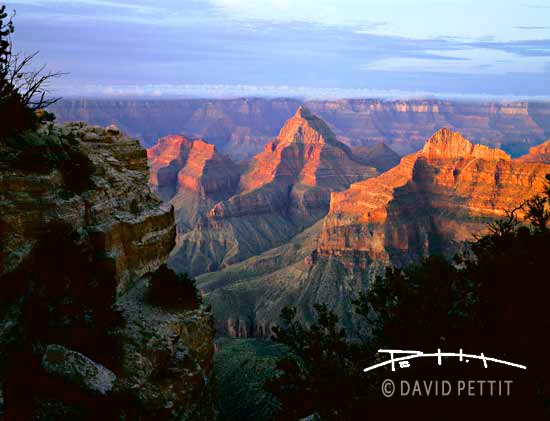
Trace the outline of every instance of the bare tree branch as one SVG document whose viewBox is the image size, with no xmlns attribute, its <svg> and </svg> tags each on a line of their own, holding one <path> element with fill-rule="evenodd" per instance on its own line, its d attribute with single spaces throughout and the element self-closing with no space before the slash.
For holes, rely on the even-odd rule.
<svg viewBox="0 0 550 421">
<path fill-rule="evenodd" d="M 54 72 L 46 71 L 46 67 L 44 64 L 35 70 L 26 70 L 38 53 L 38 51 L 29 55 L 11 54 L 4 66 L 5 74 L 5 82 L 0 85 L 0 96 L 18 95 L 22 104 L 33 110 L 44 108 L 57 102 L 60 98 L 46 98 L 46 95 L 50 92 L 48 84 L 52 79 L 67 74 L 60 72 Z"/>
</svg>

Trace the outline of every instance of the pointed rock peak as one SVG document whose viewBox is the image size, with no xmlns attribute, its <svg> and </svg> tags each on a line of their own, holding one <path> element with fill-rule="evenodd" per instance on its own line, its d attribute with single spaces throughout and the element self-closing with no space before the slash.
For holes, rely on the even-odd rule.
<svg viewBox="0 0 550 421">
<path fill-rule="evenodd" d="M 283 143 L 305 143 L 309 144 L 340 143 L 334 134 L 325 122 L 310 112 L 307 108 L 300 106 L 293 117 L 289 119 L 281 130 L 278 136 L 278 140 Z"/>
<path fill-rule="evenodd" d="M 427 142 L 424 147 L 424 151 L 434 151 L 449 152 L 455 150 L 471 150 L 472 144 L 458 132 L 453 132 L 445 128 L 442 128 L 435 133 Z"/>
<path fill-rule="evenodd" d="M 453 159 L 460 158 L 475 158 L 491 160 L 495 160 L 499 159 L 510 160 L 510 156 L 503 151 L 498 149 L 492 149 L 486 146 L 478 144 L 474 145 L 459 133 L 444 128 L 437 131 L 426 143 L 423 148 L 422 153 L 428 157 Z"/>
<path fill-rule="evenodd" d="M 299 106 L 295 114 L 295 117 L 302 118 L 310 118 L 313 116 L 309 109 L 304 106 Z"/>
</svg>

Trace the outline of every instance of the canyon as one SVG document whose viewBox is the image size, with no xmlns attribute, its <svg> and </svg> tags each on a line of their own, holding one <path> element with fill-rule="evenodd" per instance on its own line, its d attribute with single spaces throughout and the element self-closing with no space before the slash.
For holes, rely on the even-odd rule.
<svg viewBox="0 0 550 421">
<path fill-rule="evenodd" d="M 202 138 L 207 142 L 215 145 L 220 153 L 227 154 L 235 161 L 247 160 L 263 150 L 266 144 L 277 135 L 278 131 L 302 104 L 325 121 L 340 141 L 351 147 L 370 146 L 382 142 L 400 155 L 410 154 L 422 148 L 425 141 L 437 130 L 443 127 L 460 132 L 472 142 L 503 149 L 514 157 L 528 153 L 529 148 L 537 145 L 550 137 L 550 104 L 539 102 L 472 102 L 428 99 L 414 100 L 348 99 L 341 100 L 303 101 L 295 99 L 284 99 L 239 98 L 225 100 L 203 99 L 153 100 L 65 99 L 50 107 L 60 122 L 85 121 L 91 124 L 107 125 L 114 123 L 131 136 L 139 138 L 145 148 L 154 145 L 159 138 L 177 133 L 192 138 Z"/>
<path fill-rule="evenodd" d="M 218 164 L 216 174 L 227 183 L 222 190 L 230 197 L 220 200 L 198 219 L 191 230 L 180 230 L 170 264 L 174 269 L 195 275 L 227 266 L 282 244 L 324 216 L 328 212 L 330 192 L 344 189 L 352 183 L 379 174 L 375 168 L 361 164 L 347 146 L 338 141 L 327 125 L 304 108 L 299 107 L 295 115 L 286 122 L 276 139 L 265 146 L 264 150 L 251 161 L 245 171 L 237 178 L 237 167 L 228 159 L 224 159 L 225 167 Z M 158 144 L 148 150 L 153 189 L 171 189 L 175 197 L 169 200 L 176 208 L 178 226 L 191 226 L 189 207 L 195 208 L 194 202 L 184 200 L 194 194 L 196 183 L 186 183 L 186 166 L 177 166 L 177 162 L 184 161 L 185 148 L 181 148 L 178 137 L 163 138 Z M 203 166 L 201 170 L 194 172 L 194 179 L 208 180 L 209 176 L 203 171 L 209 167 Z M 191 151 L 198 145 L 206 145 L 201 139 L 192 140 Z M 213 203 L 206 194 L 202 194 L 202 204 Z M 170 154 L 169 150 L 179 150 L 176 158 Z M 376 153 L 371 158 L 376 161 Z M 185 198 L 178 202 L 177 197 Z M 194 162 L 193 170 L 198 168 Z M 231 170 L 224 173 L 223 168 Z"/>
<path fill-rule="evenodd" d="M 468 241 L 487 230 L 487 225 L 543 189 L 545 175 L 548 171 L 548 142 L 531 147 L 527 154 L 514 159 L 504 150 L 470 142 L 459 132 L 440 128 L 427 139 L 418 151 L 401 158 L 384 143 L 350 147 L 341 142 L 333 129 L 306 106 L 299 106 L 294 115 L 287 120 L 276 137 L 249 161 L 237 164 L 204 140 L 177 136 L 165 137 L 148 150 L 151 189 L 175 207 L 178 236 L 169 261 L 172 268 L 195 276 L 213 309 L 217 334 L 238 337 L 269 336 L 285 304 L 297 306 L 299 320 L 312 321 L 312 305 L 324 301 L 340 316 L 345 326 L 352 328 L 356 322 L 350 302 L 383 272 L 388 265 L 403 267 L 431 254 L 439 254 L 449 257 L 464 250 Z M 434 112 L 432 107 L 401 104 L 398 112 Z M 526 115 L 515 108 L 499 108 L 511 116 Z M 191 156 L 194 149 L 208 152 Z M 360 110 L 365 113 L 373 111 L 368 107 Z M 209 165 L 217 169 L 212 174 Z"/>
<path fill-rule="evenodd" d="M 550 170 L 546 157 L 548 142 L 532 149 L 528 156 L 514 159 L 501 150 L 473 144 L 457 132 L 441 128 L 428 140 L 420 151 L 403 157 L 397 166 L 378 176 L 352 183 L 346 190 L 331 192 L 329 211 L 326 216 L 285 244 L 218 271 L 198 276 L 198 282 L 207 294 L 216 318 L 216 329 L 219 334 L 241 337 L 269 335 L 284 305 L 296 305 L 298 319 L 307 322 L 313 321 L 312 305 L 319 302 L 326 303 L 337 313 L 346 327 L 352 331 L 357 321 L 350 302 L 383 272 L 388 265 L 403 267 L 431 254 L 450 256 L 465 250 L 467 242 L 473 240 L 475 235 L 487 232 L 488 223 L 506 216 L 506 211 L 514 209 L 527 199 L 543 191 L 545 176 Z M 515 213 L 521 220 L 523 211 L 519 210 Z"/>
<path fill-rule="evenodd" d="M 296 306 L 298 320 L 308 323 L 314 319 L 313 303 L 327 303 L 352 335 L 358 321 L 350 303 L 390 266 L 404 267 L 434 253 L 450 257 L 467 249 L 467 243 L 494 221 L 544 189 L 544 176 L 550 172 L 550 147 L 545 106 L 527 103 L 499 104 L 469 104 L 444 101 L 387 101 L 369 100 L 313 101 L 239 99 L 230 101 L 184 100 L 197 130 L 187 130 L 175 116 L 182 110 L 159 102 L 137 102 L 126 127 L 140 132 L 137 115 L 149 109 L 147 151 L 115 125 L 103 127 L 79 123 L 54 124 L 46 121 L 25 141 L 37 147 L 21 153 L 21 145 L 0 142 L 0 287 L 3 293 L 0 310 L 5 316 L 0 327 L 0 374 L 8 379 L 20 376 L 11 366 L 23 370 L 24 363 L 13 364 L 12 344 L 27 334 L 32 314 L 50 314 L 46 301 L 56 310 L 87 311 L 84 320 L 108 305 L 109 324 L 122 319 L 105 337 L 87 340 L 75 334 L 32 337 L 32 361 L 37 361 L 41 378 L 55 383 L 61 379 L 88 402 L 100 402 L 122 408 L 139 408 L 155 417 L 207 419 L 213 418 L 213 335 L 235 337 L 269 337 L 284 305 Z M 175 270 L 193 275 L 208 304 L 185 311 L 151 305 L 147 293 L 153 272 L 166 262 Z M 128 118 L 128 102 L 80 101 L 66 114 L 90 119 L 104 111 L 104 125 Z M 52 287 L 75 292 L 74 300 L 84 300 L 92 309 L 73 309 L 75 303 L 43 299 Z M 156 136 L 167 117 L 173 118 L 169 132 Z M 91 281 L 77 293 L 78 278 Z M 46 390 L 36 389 L 47 403 L 51 397 Z M 7 381 L 6 402 L 14 394 Z M 118 344 L 109 343 L 112 334 L 122 341 Z"/>
<path fill-rule="evenodd" d="M 403 267 L 430 254 L 451 255 L 463 251 L 469 239 L 487 229 L 487 225 L 543 189 L 544 176 L 549 170 L 549 143 L 541 143 L 548 134 L 548 106 L 534 103 L 486 104 L 431 100 L 391 101 L 369 100 L 309 101 L 302 106 L 293 100 L 240 99 L 236 100 L 173 100 L 170 114 L 187 110 L 196 130 L 186 130 L 183 123 L 174 133 L 164 133 L 147 150 L 150 190 L 175 211 L 176 243 L 168 259 L 172 269 L 195 276 L 213 309 L 217 334 L 242 337 L 269 336 L 282 308 L 288 304 L 297 306 L 299 320 L 312 321 L 312 304 L 326 302 L 349 328 L 355 324 L 351 300 L 390 265 Z M 161 124 L 162 113 L 153 112 L 169 102 L 136 102 L 131 107 L 150 109 L 151 131 Z M 100 102 L 72 102 L 71 115 L 88 110 L 87 118 L 92 118 Z M 111 120 L 125 117 L 128 102 L 120 101 Z M 238 133 L 246 133 L 244 142 Z"/>
</svg>

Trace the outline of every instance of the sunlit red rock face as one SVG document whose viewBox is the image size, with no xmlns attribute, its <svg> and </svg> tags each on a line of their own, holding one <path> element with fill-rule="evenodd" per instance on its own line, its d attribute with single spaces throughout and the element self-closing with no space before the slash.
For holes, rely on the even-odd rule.
<svg viewBox="0 0 550 421">
<path fill-rule="evenodd" d="M 478 233 L 486 229 L 486 222 L 505 215 L 505 211 L 513 209 L 526 199 L 543 190 L 545 173 L 550 172 L 550 166 L 540 162 L 530 162 L 520 159 L 513 160 L 503 151 L 472 144 L 459 134 L 442 128 L 429 140 L 421 151 L 403 158 L 400 165 L 376 178 L 353 184 L 345 191 L 332 194 L 330 211 L 326 219 L 320 247 L 317 256 L 347 256 L 364 252 L 363 264 L 372 260 L 380 260 L 393 264 L 402 265 L 432 253 L 449 254 L 456 252 L 464 241 L 471 240 L 473 233 Z"/>
<path fill-rule="evenodd" d="M 303 107 L 299 107 L 295 115 L 289 119 L 281 130 L 277 139 L 266 146 L 263 152 L 257 155 L 249 172 L 241 178 L 241 187 L 243 191 L 253 190 L 269 183 L 274 182 L 285 184 L 294 184 L 299 183 L 309 186 L 322 186 L 336 190 L 340 189 L 354 181 L 370 177 L 376 174 L 376 170 L 356 162 L 349 148 L 345 145 L 339 142 L 326 124 Z"/>
<path fill-rule="evenodd" d="M 233 195 L 237 190 L 240 174 L 240 169 L 231 159 L 218 153 L 214 145 L 209 144 L 202 140 L 191 140 L 186 137 L 178 135 L 172 135 L 159 139 L 157 144 L 147 150 L 150 172 L 149 181 L 152 191 L 158 195 L 162 200 L 172 203 L 176 210 L 176 221 L 181 231 L 189 230 L 200 217 L 215 203 Z"/>
<path fill-rule="evenodd" d="M 156 145 L 146 150 L 147 154 L 149 169 L 149 184 L 153 192 L 163 200 L 168 200 L 174 195 L 177 190 L 177 178 L 179 170 L 183 167 L 186 161 L 193 143 L 191 140 L 183 136 L 175 135 L 171 135 L 160 139 Z"/>
<path fill-rule="evenodd" d="M 275 184 L 283 188 L 282 192 L 290 196 L 290 200 L 301 201 L 306 206 L 320 200 L 319 206 L 328 207 L 329 192 L 343 189 L 353 182 L 377 175 L 377 171 L 373 168 L 361 164 L 354 160 L 353 154 L 347 146 L 339 142 L 326 124 L 303 107 L 299 107 L 295 115 L 287 121 L 276 140 L 268 144 L 263 151 L 255 157 L 248 172 L 241 177 L 240 184 L 241 191 L 246 194 L 264 186 Z M 307 195 L 317 189 L 317 194 Z M 215 211 L 212 215 L 219 215 Z"/>
<path fill-rule="evenodd" d="M 319 210 L 327 212 L 331 191 L 341 190 L 353 182 L 377 175 L 377 171 L 354 160 L 353 154 L 347 146 L 337 141 L 333 133 L 323 121 L 310 113 L 307 109 L 300 106 L 296 113 L 282 128 L 277 139 L 266 146 L 264 151 L 255 157 L 247 173 L 242 176 L 240 182 L 241 194 L 215 206 L 208 215 L 212 225 L 216 225 L 218 220 L 229 217 L 271 212 L 277 209 L 285 212 L 291 217 L 298 215 L 307 219 Z"/>
<path fill-rule="evenodd" d="M 325 215 L 328 210 L 331 191 L 343 190 L 353 182 L 377 175 L 376 169 L 357 162 L 348 147 L 338 141 L 327 125 L 301 106 L 296 113 L 282 128 L 277 139 L 267 145 L 262 153 L 258 154 L 250 164 L 248 170 L 240 179 L 239 193 L 214 205 L 208 213 L 207 220 L 200 224 L 189 236 L 180 238 L 180 250 L 171 262 L 176 269 L 198 273 L 246 258 L 278 245 L 290 238 Z"/>
</svg>

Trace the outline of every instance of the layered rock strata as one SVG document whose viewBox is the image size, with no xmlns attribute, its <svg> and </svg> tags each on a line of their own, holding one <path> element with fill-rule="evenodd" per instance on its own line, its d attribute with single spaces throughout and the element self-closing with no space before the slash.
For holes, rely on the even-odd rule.
<svg viewBox="0 0 550 421">
<path fill-rule="evenodd" d="M 152 147 L 160 138 L 170 134 L 183 134 L 189 137 L 205 139 L 209 143 L 214 144 L 221 152 L 229 155 L 235 160 L 247 159 L 260 152 L 267 143 L 276 136 L 279 129 L 301 103 L 297 100 L 283 99 L 242 98 L 225 100 L 191 99 L 175 100 L 156 100 L 152 101 L 142 100 L 95 100 L 87 99 L 63 100 L 51 107 L 60 121 L 64 122 L 84 120 L 92 124 L 107 125 L 114 122 L 127 133 L 140 139 L 145 147 Z"/>
<path fill-rule="evenodd" d="M 3 255 L 0 274 L 12 271 L 26 258 L 50 221 L 59 220 L 66 222 L 78 230 L 84 230 L 90 236 L 96 250 L 114 260 L 116 269 L 117 289 L 119 293 L 126 291 L 136 279 L 157 268 L 168 256 L 174 244 L 175 234 L 173 208 L 168 205 L 159 206 L 160 202 L 151 195 L 146 185 L 148 174 L 146 155 L 138 141 L 124 136 L 115 128 L 108 130 L 79 123 L 60 126 L 42 125 L 40 135 L 77 140 L 79 149 L 92 161 L 92 172 L 90 178 L 95 187 L 80 194 L 75 194 L 67 190 L 59 168 L 47 173 L 34 173 L 14 168 L 8 161 L 1 162 L 0 195 L 2 210 L 1 223 L 5 230 L 2 234 Z"/>
<path fill-rule="evenodd" d="M 402 156 L 421 149 L 426 139 L 440 128 L 445 127 L 459 132 L 476 143 L 484 144 L 494 148 L 502 148 L 515 156 L 525 153 L 529 147 L 537 144 L 546 139 L 550 130 L 550 108 L 548 103 L 520 102 L 470 102 L 439 100 L 396 100 L 386 101 L 374 99 L 351 99 L 331 101 L 312 101 L 307 103 L 308 107 L 331 125 L 340 140 L 353 146 L 366 145 L 383 142 Z"/>
<path fill-rule="evenodd" d="M 240 177 L 239 193 L 214 205 L 209 211 L 206 218 L 191 231 L 180 236 L 171 263 L 175 269 L 196 274 L 216 269 L 257 254 L 283 243 L 325 215 L 328 209 L 330 192 L 346 188 L 350 183 L 377 175 L 377 171 L 356 161 L 350 149 L 338 141 L 327 125 L 304 108 L 300 107 L 294 116 L 285 124 L 276 140 L 268 144 L 263 152 L 257 155 L 248 167 L 248 171 Z"/>
<path fill-rule="evenodd" d="M 175 135 L 162 138 L 158 143 L 147 151 L 150 169 L 149 184 L 153 192 L 162 200 L 174 205 L 176 212 L 176 221 L 180 233 L 190 230 L 215 203 L 228 198 L 235 194 L 238 188 L 240 173 L 240 168 L 227 157 L 219 154 L 214 146 L 199 139 L 191 140 L 183 136 Z"/>
<path fill-rule="evenodd" d="M 346 255 L 362 252 L 369 256 L 365 261 L 380 260 L 396 265 L 404 265 L 430 253 L 449 255 L 457 251 L 464 242 L 473 239 L 473 235 L 486 230 L 486 222 L 505 216 L 505 211 L 514 209 L 523 201 L 542 191 L 545 173 L 549 171 L 549 167 L 541 163 L 525 163 L 520 160 L 513 160 L 505 152 L 480 145 L 473 145 L 459 134 L 443 129 L 431 137 L 420 152 L 403 158 L 399 166 L 376 178 L 353 184 L 346 191 L 332 194 L 330 211 L 325 221 L 321 244 L 315 256 L 339 256 L 350 265 L 356 264 L 352 259 L 345 259 Z"/>
</svg>

